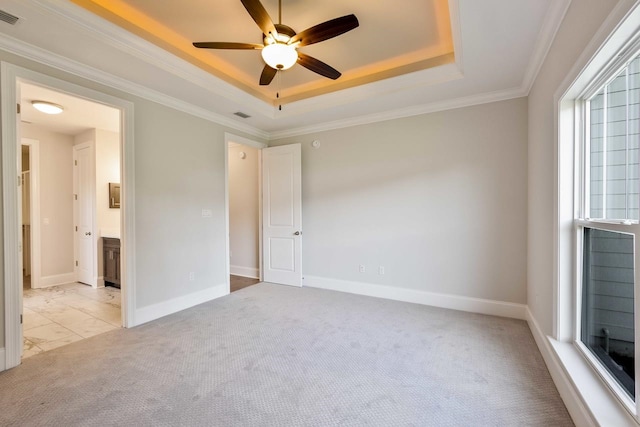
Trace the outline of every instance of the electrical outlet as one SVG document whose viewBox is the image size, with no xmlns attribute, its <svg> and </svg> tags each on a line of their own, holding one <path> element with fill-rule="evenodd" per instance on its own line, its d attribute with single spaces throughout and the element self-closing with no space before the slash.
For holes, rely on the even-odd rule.
<svg viewBox="0 0 640 427">
<path fill-rule="evenodd" d="M 193 272 L 189 272 L 189 281 L 194 281 L 195 279 L 195 273 Z"/>
<path fill-rule="evenodd" d="M 202 209 L 202 216 L 203 218 L 208 217 L 212 217 L 212 211 L 209 209 Z"/>
<path fill-rule="evenodd" d="M 378 273 L 379 275 L 383 275 L 385 274 L 385 270 L 384 266 L 379 266 Z"/>
<path fill-rule="evenodd" d="M 363 265 L 359 265 L 359 272 L 361 273 L 365 273 L 365 266 Z"/>
</svg>

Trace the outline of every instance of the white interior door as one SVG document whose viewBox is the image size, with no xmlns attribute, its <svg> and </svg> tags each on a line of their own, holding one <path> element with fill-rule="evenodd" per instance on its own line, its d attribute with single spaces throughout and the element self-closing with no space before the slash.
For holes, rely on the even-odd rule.
<svg viewBox="0 0 640 427">
<path fill-rule="evenodd" d="M 93 146 L 89 144 L 83 144 L 74 147 L 74 167 L 75 189 L 74 205 L 75 209 L 76 239 L 76 264 L 75 268 L 77 281 L 97 287 L 96 263 L 97 259 L 96 255 L 97 251 L 95 241 L 94 222 L 95 196 L 93 150 Z"/>
<path fill-rule="evenodd" d="M 278 147 L 266 148 L 262 150 L 263 196 L 263 259 L 264 281 L 281 284 L 296 286 L 302 286 L 301 255 L 301 241 L 302 237 L 301 218 L 301 144 L 292 144 Z"/>
</svg>

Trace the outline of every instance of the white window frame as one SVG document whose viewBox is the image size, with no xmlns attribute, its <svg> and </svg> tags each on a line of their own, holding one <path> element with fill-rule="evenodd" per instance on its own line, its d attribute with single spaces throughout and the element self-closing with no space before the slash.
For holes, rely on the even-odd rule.
<svg viewBox="0 0 640 427">
<path fill-rule="evenodd" d="M 590 191 L 588 186 L 590 169 L 590 152 L 589 148 L 590 138 L 590 117 L 589 100 L 615 79 L 624 68 L 629 66 L 630 62 L 640 54 L 640 37 L 635 37 L 633 41 L 626 45 L 587 87 L 574 101 L 575 144 L 574 167 L 574 201 L 575 205 L 574 226 L 574 290 L 573 344 L 631 415 L 640 423 L 640 378 L 637 377 L 640 373 L 640 295 L 639 291 L 640 279 L 640 226 L 639 220 L 630 220 L 590 219 Z M 635 336 L 634 349 L 636 376 L 634 381 L 635 391 L 635 402 L 603 364 L 581 340 L 584 230 L 586 228 L 634 235 L 634 332 Z M 606 191 L 603 191 L 603 216 L 606 216 Z M 606 91 L 604 105 L 606 122 Z M 606 184 L 606 172 L 603 172 L 603 179 Z M 602 163 L 606 166 L 606 153 Z M 628 217 L 628 201 L 625 205 Z"/>
</svg>

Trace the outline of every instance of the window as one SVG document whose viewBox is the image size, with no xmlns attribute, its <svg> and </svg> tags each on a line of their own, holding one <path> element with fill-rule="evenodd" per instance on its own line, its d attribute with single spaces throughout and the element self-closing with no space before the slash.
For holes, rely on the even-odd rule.
<svg viewBox="0 0 640 427">
<path fill-rule="evenodd" d="M 636 57 L 606 85 L 586 102 L 589 116 L 588 138 L 589 146 L 589 217 L 593 219 L 639 220 L 639 191 L 638 178 L 639 164 L 638 160 L 639 138 L 640 57 Z"/>
<path fill-rule="evenodd" d="M 577 344 L 605 380 L 619 397 L 633 412 L 637 413 L 635 357 L 637 353 L 635 320 L 638 279 L 635 265 L 640 266 L 639 240 L 640 236 L 640 164 L 639 160 L 640 142 L 640 55 L 636 54 L 628 56 L 626 61 L 616 63 L 616 67 L 611 67 L 609 77 L 594 85 L 577 102 L 579 118 L 583 125 L 578 169 L 582 173 L 578 184 L 580 200 L 576 224 L 579 268 L 577 282 Z"/>
</svg>

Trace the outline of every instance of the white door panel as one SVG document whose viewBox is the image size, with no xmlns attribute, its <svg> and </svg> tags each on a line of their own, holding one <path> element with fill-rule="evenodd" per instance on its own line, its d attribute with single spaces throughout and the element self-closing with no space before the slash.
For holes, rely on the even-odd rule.
<svg viewBox="0 0 640 427">
<path fill-rule="evenodd" d="M 96 277 L 96 253 L 97 249 L 95 243 L 94 220 L 95 194 L 93 152 L 93 146 L 88 145 L 75 148 L 75 158 L 76 164 L 74 170 L 76 178 L 75 182 L 77 199 L 75 200 L 76 216 L 76 262 L 77 260 L 76 273 L 77 281 L 93 286 L 97 286 Z"/>
<path fill-rule="evenodd" d="M 301 150 L 300 143 L 263 149 L 263 233 L 264 281 L 295 286 L 302 286 L 301 257 Z"/>
</svg>

